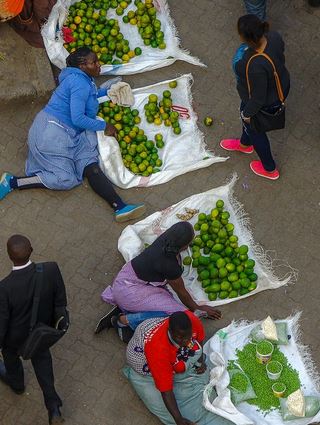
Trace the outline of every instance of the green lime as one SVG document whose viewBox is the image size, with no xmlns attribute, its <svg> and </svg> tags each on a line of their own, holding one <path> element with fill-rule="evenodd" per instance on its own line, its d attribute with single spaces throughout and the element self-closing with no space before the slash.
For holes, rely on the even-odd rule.
<svg viewBox="0 0 320 425">
<path fill-rule="evenodd" d="M 240 281 L 242 288 L 248 288 L 250 286 L 251 282 L 248 278 L 242 278 Z"/>
<path fill-rule="evenodd" d="M 206 288 L 209 287 L 210 283 L 210 279 L 206 279 L 201 282 L 202 288 Z"/>
<path fill-rule="evenodd" d="M 225 267 L 226 263 L 226 262 L 223 258 L 219 258 L 216 262 L 216 265 L 218 269 L 220 269 L 224 267 Z"/>
<path fill-rule="evenodd" d="M 221 299 L 225 299 L 229 296 L 229 292 L 227 291 L 223 291 L 219 292 L 219 298 Z"/>
<path fill-rule="evenodd" d="M 183 260 L 183 264 L 186 265 L 190 265 L 192 261 L 192 258 L 190 256 L 186 256 Z"/>
<path fill-rule="evenodd" d="M 208 299 L 211 301 L 215 301 L 217 298 L 217 294 L 216 292 L 212 292 L 208 294 Z"/>
<path fill-rule="evenodd" d="M 258 277 L 259 276 L 255 273 L 253 273 L 247 277 L 251 280 L 250 281 L 254 282 L 257 281 Z"/>
<path fill-rule="evenodd" d="M 249 285 L 248 290 L 251 291 L 252 291 L 256 289 L 257 287 L 257 283 L 255 282 L 253 282 Z"/>
<path fill-rule="evenodd" d="M 210 270 L 210 278 L 217 278 L 219 275 L 219 270 L 217 268 L 213 267 L 208 269 Z"/>
<path fill-rule="evenodd" d="M 224 267 L 223 267 L 219 269 L 219 277 L 221 278 L 225 278 L 228 274 L 227 268 L 226 270 Z"/>
<path fill-rule="evenodd" d="M 239 290 L 241 289 L 241 284 L 239 280 L 238 280 L 234 282 L 232 282 L 232 287 L 233 289 L 238 291 Z"/>
<path fill-rule="evenodd" d="M 245 262 L 244 267 L 247 268 L 254 268 L 255 264 L 255 261 L 253 259 L 249 259 Z"/>
<path fill-rule="evenodd" d="M 226 281 L 223 281 L 221 284 L 221 290 L 226 291 L 228 291 L 231 285 L 230 282 Z"/>
<path fill-rule="evenodd" d="M 198 267 L 198 258 L 194 258 L 192 262 L 192 267 L 194 268 Z"/>
<path fill-rule="evenodd" d="M 238 291 L 236 290 L 231 290 L 233 291 L 229 292 L 229 298 L 234 298 L 238 297 Z"/>
<path fill-rule="evenodd" d="M 210 276 L 210 274 L 208 270 L 203 270 L 200 274 L 199 276 L 200 280 L 204 280 L 209 278 Z"/>
<path fill-rule="evenodd" d="M 214 245 L 212 249 L 212 251 L 217 253 L 223 251 L 224 247 L 222 244 L 218 243 Z"/>
<path fill-rule="evenodd" d="M 246 245 L 241 245 L 238 250 L 239 255 L 244 255 L 248 253 L 248 246 Z M 231 241 L 230 238 L 229 240 Z"/>
<path fill-rule="evenodd" d="M 206 126 L 211 126 L 213 123 L 213 118 L 210 117 L 210 116 L 207 116 L 206 118 L 205 116 L 204 123 Z"/>
</svg>

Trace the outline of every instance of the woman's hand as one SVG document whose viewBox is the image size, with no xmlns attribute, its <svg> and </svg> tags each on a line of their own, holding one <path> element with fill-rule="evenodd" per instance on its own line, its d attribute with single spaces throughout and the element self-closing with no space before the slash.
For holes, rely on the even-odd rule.
<svg viewBox="0 0 320 425">
<path fill-rule="evenodd" d="M 208 318 L 213 320 L 217 320 L 221 319 L 222 315 L 221 311 L 217 310 L 210 306 L 204 305 L 202 306 L 198 306 L 197 309 L 203 311 L 207 313 Z"/>
<path fill-rule="evenodd" d="M 107 124 L 105 129 L 104 132 L 105 136 L 114 137 L 117 135 L 117 130 L 114 125 L 110 124 Z"/>
</svg>

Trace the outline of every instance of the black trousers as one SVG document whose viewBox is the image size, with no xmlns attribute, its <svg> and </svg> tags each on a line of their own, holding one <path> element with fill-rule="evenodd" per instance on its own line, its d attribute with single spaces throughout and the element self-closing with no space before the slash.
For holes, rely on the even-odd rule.
<svg viewBox="0 0 320 425">
<path fill-rule="evenodd" d="M 102 171 L 98 163 L 92 163 L 85 167 L 83 173 L 83 177 L 86 177 L 92 189 L 101 197 L 115 210 L 120 209 L 125 206 L 124 202 L 116 192 L 112 184 L 105 175 Z M 39 188 L 46 188 L 41 181 L 39 177 L 35 176 L 29 177 L 15 177 L 16 182 L 13 188 L 22 190 L 26 189 Z"/>
<path fill-rule="evenodd" d="M 105 175 L 102 171 L 98 163 L 93 163 L 85 167 L 83 174 L 83 176 L 87 178 L 90 185 L 93 190 L 101 197 L 108 202 L 110 206 L 116 210 L 123 207 L 124 203 L 116 192 L 112 184 Z"/>
<path fill-rule="evenodd" d="M 43 393 L 46 408 L 49 410 L 57 406 L 62 406 L 62 402 L 54 387 L 54 379 L 52 361 L 51 353 L 50 353 L 49 349 L 35 355 L 31 360 L 37 379 Z M 22 362 L 17 352 L 17 349 L 6 347 L 2 347 L 2 354 L 6 370 L 6 376 L 8 383 L 13 389 L 22 390 L 24 389 L 24 372 Z"/>
</svg>

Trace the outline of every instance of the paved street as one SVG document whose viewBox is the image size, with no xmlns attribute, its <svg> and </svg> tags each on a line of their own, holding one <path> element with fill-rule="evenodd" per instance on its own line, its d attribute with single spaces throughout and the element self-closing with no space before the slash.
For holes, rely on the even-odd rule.
<svg viewBox="0 0 320 425">
<path fill-rule="evenodd" d="M 319 140 L 320 128 L 320 35 L 320 9 L 310 10 L 303 0 L 270 0 L 268 13 L 272 27 L 282 32 L 286 45 L 287 64 L 292 77 L 292 89 L 288 102 L 287 129 L 271 135 L 273 151 L 281 173 L 280 179 L 275 182 L 266 181 L 252 174 L 249 168 L 250 158 L 231 153 L 229 160 L 199 171 L 186 174 L 160 186 L 119 191 L 126 201 L 146 202 L 148 215 L 193 194 L 221 185 L 235 170 L 239 176 L 234 195 L 243 205 L 250 217 L 255 240 L 266 249 L 277 253 L 277 257 L 300 271 L 296 284 L 273 291 L 266 291 L 242 301 L 222 307 L 223 319 L 219 322 L 206 322 L 207 336 L 211 336 L 215 329 L 226 325 L 233 319 L 263 319 L 269 314 L 276 318 L 285 318 L 293 312 L 302 310 L 303 342 L 311 347 L 313 358 L 320 369 L 320 340 L 318 336 L 318 297 L 320 293 L 318 276 L 320 232 L 319 228 L 320 206 L 319 174 L 320 154 Z M 117 240 L 125 225 L 116 224 L 107 205 L 95 195 L 86 182 L 70 192 L 56 192 L 44 190 L 32 190 L 13 193 L 0 203 L 0 279 L 11 271 L 5 248 L 6 239 L 13 233 L 23 233 L 32 240 L 35 261 L 53 260 L 59 263 L 66 283 L 72 322 L 70 332 L 53 350 L 57 389 L 64 401 L 63 411 L 67 425 L 151 425 L 159 423 L 145 408 L 120 372 L 125 363 L 125 347 L 112 330 L 95 336 L 93 332 L 97 319 L 107 311 L 100 298 L 100 293 L 112 280 L 123 264 L 123 260 L 117 249 Z M 207 68 L 195 67 L 183 62 L 156 71 L 125 78 L 135 88 L 191 72 L 194 77 L 193 93 L 194 107 L 200 118 L 199 126 L 205 132 L 207 145 L 219 155 L 225 155 L 218 145 L 222 137 L 239 135 L 238 100 L 233 73 L 230 64 L 233 53 L 238 44 L 236 29 L 237 18 L 244 13 L 241 0 L 169 0 L 171 11 L 183 45 L 207 64 Z M 26 144 L 27 132 L 35 115 L 45 102 L 24 102 L 0 106 L 0 123 L 2 131 L 0 142 L 0 170 L 22 175 L 27 151 Z M 18 397 L 0 383 L 0 425 L 42 425 L 47 423 L 46 411 L 30 362 L 25 362 L 27 393 Z M 202 122 L 206 114 L 214 117 L 214 127 L 204 128 Z"/>
</svg>

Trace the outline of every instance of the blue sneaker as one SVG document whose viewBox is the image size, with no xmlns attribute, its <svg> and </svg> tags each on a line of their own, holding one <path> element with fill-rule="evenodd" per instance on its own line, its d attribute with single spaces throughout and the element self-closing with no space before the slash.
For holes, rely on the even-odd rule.
<svg viewBox="0 0 320 425">
<path fill-rule="evenodd" d="M 13 190 L 10 185 L 10 181 L 13 176 L 11 174 L 7 173 L 3 173 L 0 180 L 0 200 L 4 199 L 8 193 L 9 193 Z"/>
<path fill-rule="evenodd" d="M 138 218 L 144 214 L 146 209 L 144 204 L 134 204 L 130 205 L 127 205 L 121 209 L 116 211 L 115 212 L 115 220 L 120 223 L 123 222 Z"/>
</svg>

